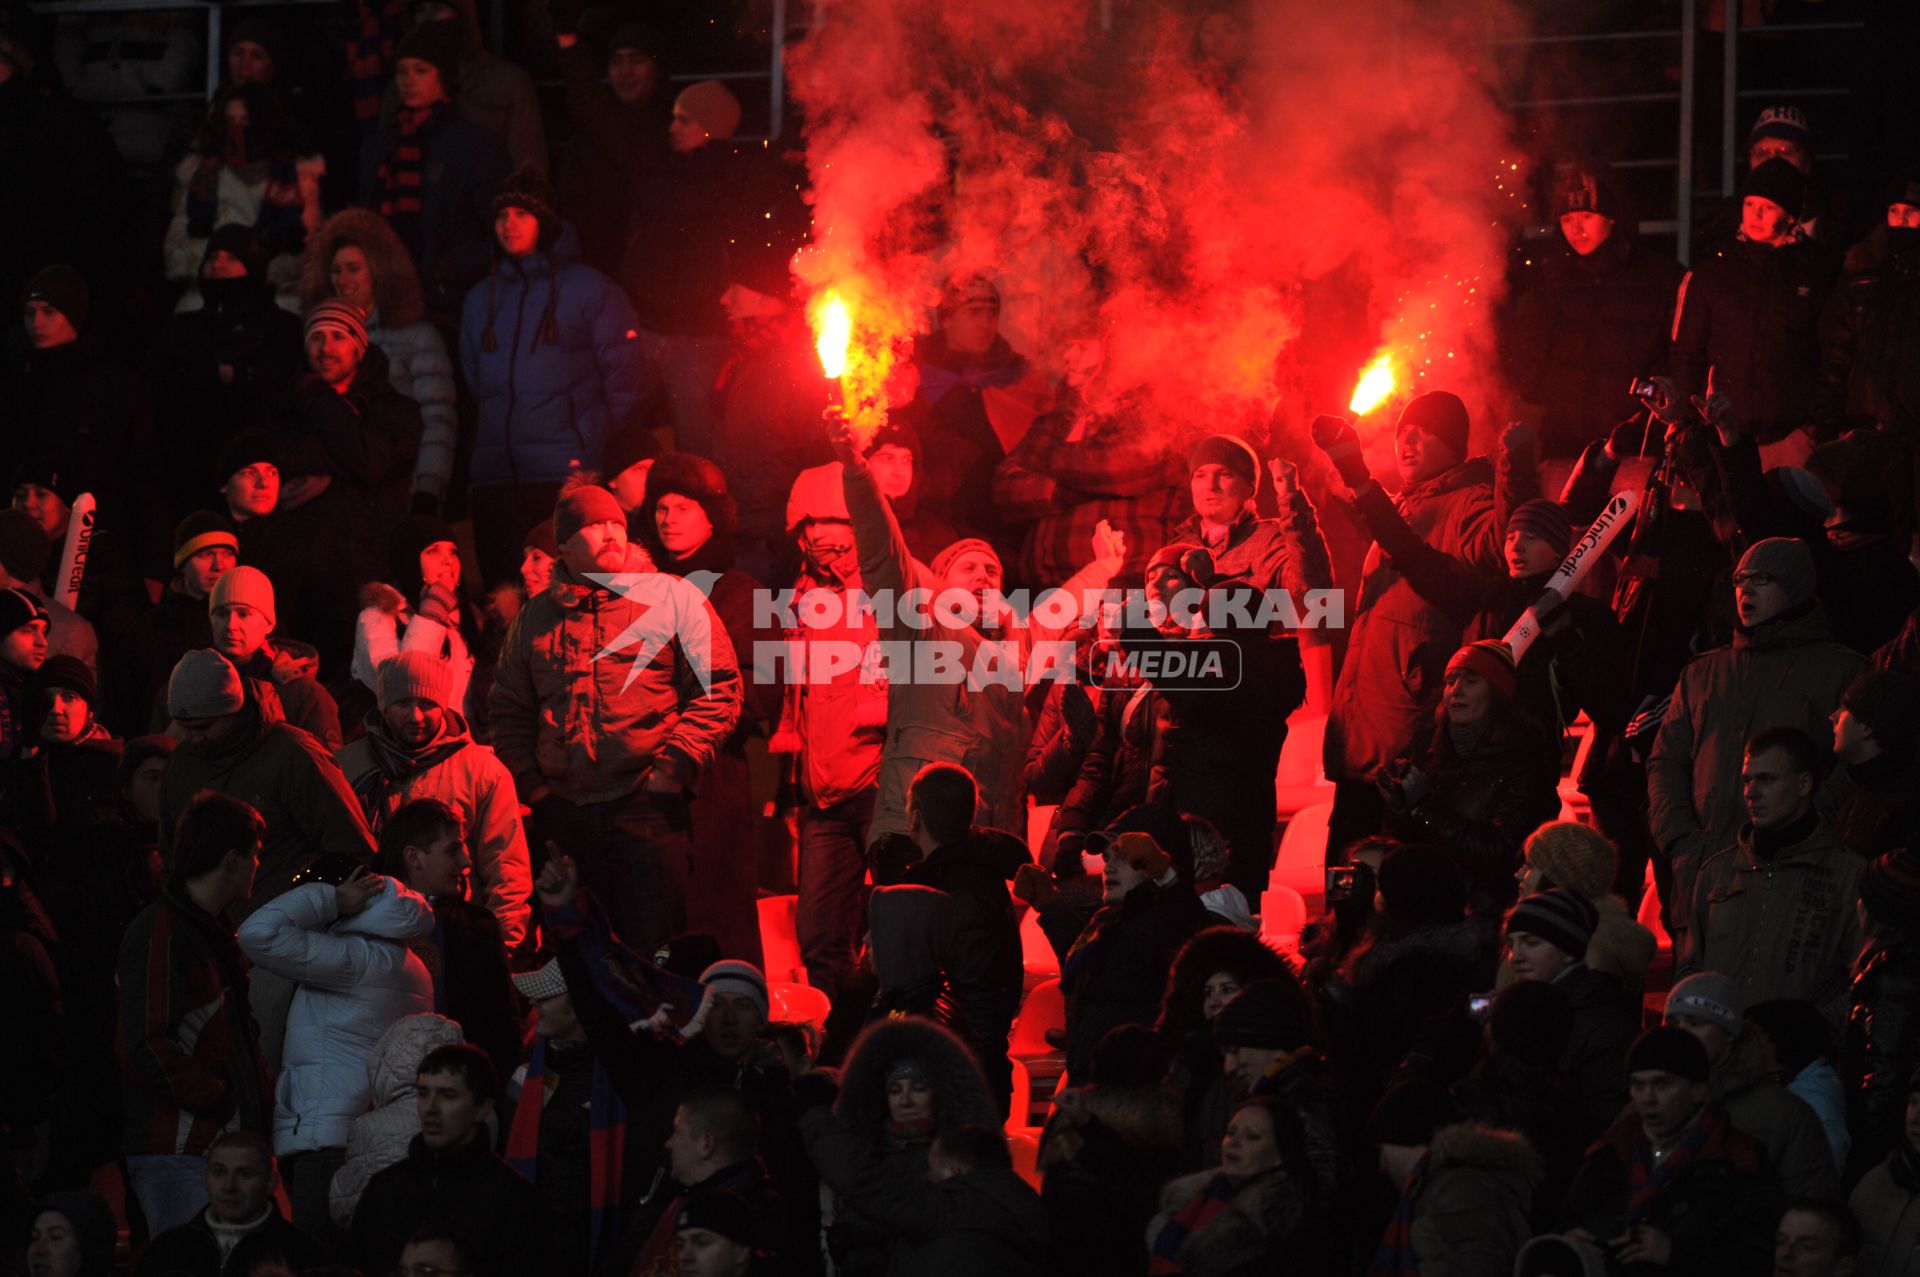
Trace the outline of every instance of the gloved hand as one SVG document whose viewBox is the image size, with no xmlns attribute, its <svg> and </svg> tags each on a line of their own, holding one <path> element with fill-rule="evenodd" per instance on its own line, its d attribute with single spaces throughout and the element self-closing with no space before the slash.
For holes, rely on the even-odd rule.
<svg viewBox="0 0 1920 1277">
<path fill-rule="evenodd" d="M 1151 881 L 1158 881 L 1172 866 L 1171 856 L 1148 835 L 1131 833 L 1120 835 L 1109 844 L 1108 855 L 1119 854 L 1128 866 Z"/>
<path fill-rule="evenodd" d="M 456 628 L 459 605 L 459 599 L 453 591 L 438 583 L 432 583 L 423 588 L 416 610 L 417 614 L 448 628 Z"/>
<path fill-rule="evenodd" d="M 1043 911 L 1058 901 L 1060 892 L 1051 875 L 1038 864 L 1024 864 L 1016 870 L 1011 889 L 1014 898 L 1032 906 L 1037 911 Z"/>
<path fill-rule="evenodd" d="M 1350 422 L 1343 418 L 1328 414 L 1323 414 L 1315 418 L 1310 428 L 1314 443 L 1325 452 L 1343 481 L 1352 489 L 1356 490 L 1364 486 L 1371 477 L 1362 455 L 1359 437 Z"/>
<path fill-rule="evenodd" d="M 1083 832 L 1066 832 L 1060 834 L 1056 840 L 1056 850 L 1054 860 L 1054 872 L 1057 880 L 1080 877 L 1085 873 L 1083 854 L 1086 839 Z"/>
<path fill-rule="evenodd" d="M 840 1089 L 837 1080 L 829 1073 L 813 1070 L 801 1074 L 792 1080 L 791 1089 L 796 1115 L 814 1108 L 829 1108 L 835 1103 Z"/>
</svg>

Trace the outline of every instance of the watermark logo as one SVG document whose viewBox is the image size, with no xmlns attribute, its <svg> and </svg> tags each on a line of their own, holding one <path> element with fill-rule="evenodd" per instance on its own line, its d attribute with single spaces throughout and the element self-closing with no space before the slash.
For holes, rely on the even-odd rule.
<svg viewBox="0 0 1920 1277">
<path fill-rule="evenodd" d="M 707 597 L 720 574 L 700 570 L 683 577 L 660 572 L 603 574 L 589 574 L 589 578 L 637 606 L 636 618 L 592 657 L 593 662 L 632 650 L 623 692 L 670 647 L 676 648 L 705 693 L 712 690 L 715 620 Z"/>
</svg>

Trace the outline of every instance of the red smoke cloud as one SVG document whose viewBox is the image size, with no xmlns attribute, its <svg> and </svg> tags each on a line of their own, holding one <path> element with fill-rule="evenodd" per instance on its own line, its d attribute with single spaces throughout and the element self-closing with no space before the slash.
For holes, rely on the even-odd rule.
<svg viewBox="0 0 1920 1277">
<path fill-rule="evenodd" d="M 820 0 L 815 27 L 791 55 L 793 92 L 803 111 L 815 239 L 795 268 L 810 290 L 839 287 L 856 310 L 856 345 L 896 354 L 929 326 L 942 279 L 980 269 L 996 277 L 1004 298 L 1004 332 L 1033 361 L 1056 372 L 1068 341 L 1098 334 L 1108 345 L 1099 397 L 1134 394 L 1149 425 L 1181 435 L 1225 428 L 1260 435 L 1271 412 L 1289 433 L 1316 411 L 1343 411 L 1363 364 L 1387 352 L 1398 374 L 1395 396 L 1368 420 L 1388 420 L 1406 396 L 1439 386 L 1457 390 L 1483 420 L 1496 397 L 1490 315 L 1526 176 L 1504 119 L 1471 66 L 1500 0 L 1441 6 L 1394 0 L 1335 5 L 1277 0 L 1240 6 L 1237 24 L 1147 4 L 1118 4 L 1120 34 L 1102 33 L 1090 0 Z"/>
</svg>

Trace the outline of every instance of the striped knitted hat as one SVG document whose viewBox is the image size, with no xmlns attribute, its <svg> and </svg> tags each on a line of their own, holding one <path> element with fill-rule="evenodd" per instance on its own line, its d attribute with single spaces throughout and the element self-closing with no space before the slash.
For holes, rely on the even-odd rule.
<svg viewBox="0 0 1920 1277">
<path fill-rule="evenodd" d="M 1511 513 L 1505 530 L 1509 535 L 1516 531 L 1525 531 L 1548 543 L 1556 553 L 1564 556 L 1572 545 L 1573 531 L 1571 519 L 1563 506 L 1559 502 L 1537 497 L 1520 505 Z"/>
<path fill-rule="evenodd" d="M 310 335 L 317 330 L 330 329 L 345 333 L 355 344 L 363 354 L 369 343 L 364 312 L 353 303 L 337 298 L 320 301 L 306 312 L 303 333 Z"/>
<path fill-rule="evenodd" d="M 755 1002 L 764 1017 L 770 1016 L 770 1001 L 766 978 L 760 969 L 752 964 L 741 960 L 728 959 L 711 964 L 700 975 L 700 983 L 713 992 L 747 996 Z"/>
<path fill-rule="evenodd" d="M 1882 855 L 1868 864 L 1861 878 L 1860 898 L 1868 913 L 1875 922 L 1908 930 L 1920 930 L 1920 853 L 1912 848 L 1901 848 Z"/>
<path fill-rule="evenodd" d="M 222 546 L 230 550 L 237 556 L 240 551 L 237 536 L 228 520 L 219 514 L 209 511 L 198 511 L 188 516 L 176 527 L 173 563 L 176 570 L 201 551 Z"/>
<path fill-rule="evenodd" d="M 1519 932 L 1539 937 L 1577 960 L 1583 960 L 1593 933 L 1599 922 L 1598 909 L 1588 898 L 1571 889 L 1557 888 L 1527 896 L 1518 902 L 1506 919 L 1505 929 L 1508 934 Z"/>
</svg>

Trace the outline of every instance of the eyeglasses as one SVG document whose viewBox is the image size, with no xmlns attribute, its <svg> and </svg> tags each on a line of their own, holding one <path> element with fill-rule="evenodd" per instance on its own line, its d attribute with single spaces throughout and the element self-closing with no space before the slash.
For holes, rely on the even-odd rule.
<svg viewBox="0 0 1920 1277">
<path fill-rule="evenodd" d="M 1736 573 L 1732 579 L 1735 588 L 1762 588 L 1774 584 L 1777 578 L 1768 573 L 1756 571 Z"/>
</svg>

